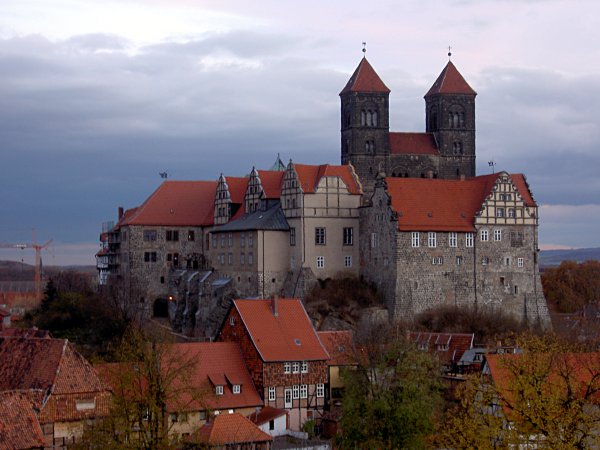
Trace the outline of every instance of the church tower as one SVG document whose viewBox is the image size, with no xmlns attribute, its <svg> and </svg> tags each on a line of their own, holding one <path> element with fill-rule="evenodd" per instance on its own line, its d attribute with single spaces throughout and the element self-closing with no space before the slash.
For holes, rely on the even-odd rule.
<svg viewBox="0 0 600 450">
<path fill-rule="evenodd" d="M 361 181 L 365 192 L 372 192 L 375 179 L 379 172 L 386 172 L 389 158 L 389 95 L 390 91 L 364 56 L 357 68 L 340 94 L 341 100 L 341 164 L 352 164 Z"/>
<path fill-rule="evenodd" d="M 476 156 L 475 147 L 475 101 L 476 93 L 465 80 L 450 60 L 425 96 L 426 108 L 426 132 L 434 133 L 440 154 L 439 174 L 441 178 L 451 179 L 463 176 L 470 177 L 475 176 L 475 160 Z"/>
</svg>

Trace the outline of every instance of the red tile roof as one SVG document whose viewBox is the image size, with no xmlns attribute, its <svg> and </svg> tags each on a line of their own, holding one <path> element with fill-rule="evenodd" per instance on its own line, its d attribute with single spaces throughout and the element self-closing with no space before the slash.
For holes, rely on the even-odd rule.
<svg viewBox="0 0 600 450">
<path fill-rule="evenodd" d="M 7 391 L 5 392 L 0 392 L 0 450 L 28 449 L 35 448 L 40 448 L 45 446 L 45 442 L 41 427 L 33 410 L 34 406 L 28 393 L 20 391 Z"/>
<path fill-rule="evenodd" d="M 247 418 L 238 413 L 231 414 L 220 414 L 214 417 L 212 421 L 206 424 L 190 437 L 190 441 L 217 446 L 224 446 L 230 444 L 240 444 L 247 443 L 268 442 L 274 440 L 271 436 L 261 430 Z"/>
<path fill-rule="evenodd" d="M 26 329 L 18 327 L 12 327 L 0 331 L 0 337 L 27 338 L 51 338 L 49 331 L 45 330 L 41 330 L 34 327 Z"/>
<path fill-rule="evenodd" d="M 266 406 L 260 410 L 258 414 L 255 412 L 249 415 L 247 418 L 258 426 L 259 426 L 277 418 L 288 414 L 288 410 L 274 408 L 270 406 Z"/>
<path fill-rule="evenodd" d="M 537 206 L 532 196 L 530 191 L 529 186 L 523 174 L 511 174 L 510 177 L 514 185 L 521 196 L 526 206 L 530 206 L 533 207 Z"/>
<path fill-rule="evenodd" d="M 164 181 L 141 206 L 126 212 L 118 225 L 185 226 L 208 226 L 213 224 L 214 204 L 217 182 L 213 181 Z"/>
<path fill-rule="evenodd" d="M 178 392 L 168 400 L 168 409 L 172 412 L 181 412 L 205 409 L 226 409 L 247 408 L 262 406 L 263 402 L 257 392 L 247 369 L 238 344 L 231 342 L 212 342 L 207 343 L 181 343 L 168 346 L 168 350 L 161 353 L 163 375 L 165 379 L 172 379 L 176 371 L 181 373 L 181 377 L 176 377 L 171 381 L 169 390 Z M 99 364 L 97 368 L 102 377 L 115 388 L 119 388 L 120 374 L 127 370 L 135 370 L 134 366 L 122 364 Z M 231 383 L 241 385 L 241 390 L 239 394 L 233 394 Z M 224 386 L 223 395 L 216 395 L 215 389 L 216 385 Z M 143 386 L 145 382 L 139 379 L 139 384 Z M 134 393 L 125 393 L 126 396 Z"/>
<path fill-rule="evenodd" d="M 362 188 L 352 166 L 348 165 L 335 166 L 326 164 L 322 165 L 313 165 L 293 164 L 304 193 L 314 193 L 318 184 L 323 177 L 339 177 L 345 184 L 351 194 L 362 194 Z"/>
<path fill-rule="evenodd" d="M 451 61 L 449 61 L 425 96 L 426 97 L 437 94 L 459 94 L 476 95 L 476 93 L 469 85 L 459 72 Z"/>
<path fill-rule="evenodd" d="M 249 177 L 234 177 L 226 176 L 226 180 L 229 190 L 230 196 L 232 203 L 239 204 L 243 204 L 246 191 L 249 180 Z"/>
<path fill-rule="evenodd" d="M 444 333 L 422 332 L 410 332 L 409 339 L 421 347 L 425 347 L 429 351 L 438 355 L 442 363 L 448 365 L 453 363 L 457 363 L 465 352 L 473 347 L 474 334 L 456 333 Z M 439 346 L 447 346 L 445 351 L 444 348 Z"/>
<path fill-rule="evenodd" d="M 276 199 L 280 198 L 281 193 L 281 189 L 285 172 L 281 171 L 269 171 L 259 170 L 258 172 L 261 182 L 266 198 L 271 199 Z"/>
<path fill-rule="evenodd" d="M 352 332 L 347 330 L 343 331 L 319 331 L 318 335 L 323 345 L 330 356 L 330 360 L 328 361 L 328 365 L 332 366 L 353 365 L 357 364 Z"/>
<path fill-rule="evenodd" d="M 273 315 L 272 300 L 256 300 L 234 300 L 233 305 L 238 311 L 247 330 L 253 342 L 263 361 L 289 361 L 312 360 L 327 360 L 329 356 L 318 337 L 300 299 L 277 299 L 277 315 Z"/>
<path fill-rule="evenodd" d="M 389 132 L 389 139 L 390 153 L 395 154 L 422 154 L 439 155 L 439 150 L 438 150 L 434 135 L 430 133 L 394 132 Z"/>
<path fill-rule="evenodd" d="M 366 58 L 363 58 L 353 74 L 340 94 L 341 95 L 350 92 L 378 92 L 389 93 L 390 89 L 384 84 Z"/>
</svg>

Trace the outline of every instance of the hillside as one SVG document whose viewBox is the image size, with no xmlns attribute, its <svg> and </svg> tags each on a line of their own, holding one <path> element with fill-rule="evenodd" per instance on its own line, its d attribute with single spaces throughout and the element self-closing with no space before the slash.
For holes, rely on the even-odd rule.
<svg viewBox="0 0 600 450">
<path fill-rule="evenodd" d="M 577 262 L 583 262 L 589 260 L 600 260 L 600 248 L 579 248 L 581 249 L 558 250 L 546 250 L 540 252 L 540 264 L 541 268 L 558 266 L 562 261 L 569 260 Z"/>
</svg>

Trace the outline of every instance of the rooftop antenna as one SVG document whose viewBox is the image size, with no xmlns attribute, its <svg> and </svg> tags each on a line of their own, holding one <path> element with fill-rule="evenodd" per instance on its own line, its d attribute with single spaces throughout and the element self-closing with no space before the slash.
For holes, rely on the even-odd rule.
<svg viewBox="0 0 600 450">
<path fill-rule="evenodd" d="M 363 54 L 363 58 L 366 58 L 366 44 L 367 44 L 366 42 L 362 42 L 362 46 L 363 46 L 362 50 Z"/>
<path fill-rule="evenodd" d="M 495 168 L 496 164 L 497 164 L 493 158 L 492 159 L 488 161 L 488 164 L 491 168 L 492 166 L 492 173 L 495 173 Z"/>
<path fill-rule="evenodd" d="M 451 51 L 452 47 L 450 46 L 448 46 L 448 57 L 450 62 L 451 60 L 452 53 Z"/>
</svg>

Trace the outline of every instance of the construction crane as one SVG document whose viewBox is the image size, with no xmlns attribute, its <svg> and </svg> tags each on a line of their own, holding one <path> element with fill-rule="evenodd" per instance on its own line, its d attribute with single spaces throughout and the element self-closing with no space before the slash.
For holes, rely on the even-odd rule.
<svg viewBox="0 0 600 450">
<path fill-rule="evenodd" d="M 34 236 L 34 243 L 0 243 L 0 248 L 26 249 L 31 248 L 35 250 L 34 282 L 35 288 L 36 300 L 40 301 L 42 299 L 41 258 L 41 254 L 42 250 L 48 248 L 53 241 L 52 238 L 43 244 L 37 244 Z"/>
</svg>

